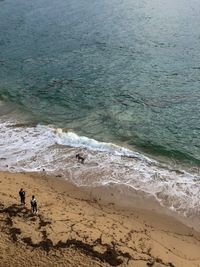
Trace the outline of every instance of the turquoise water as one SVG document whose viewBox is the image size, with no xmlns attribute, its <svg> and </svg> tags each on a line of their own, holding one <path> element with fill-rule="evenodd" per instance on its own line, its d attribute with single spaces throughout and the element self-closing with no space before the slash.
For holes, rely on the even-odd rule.
<svg viewBox="0 0 200 267">
<path fill-rule="evenodd" d="M 5 0 L 0 2 L 0 97 L 4 100 L 18 105 L 23 111 L 31 114 L 33 119 L 36 123 L 53 124 L 58 127 L 71 129 L 78 134 L 101 141 L 110 142 L 136 148 L 152 155 L 163 155 L 175 160 L 187 161 L 195 165 L 200 163 L 200 122 L 199 118 L 200 108 L 200 18 L 199 14 L 200 6 L 199 1 L 191 1 L 127 0 L 121 1 L 78 0 L 74 1 L 64 0 L 52 1 L 48 0 L 24 1 Z"/>
</svg>

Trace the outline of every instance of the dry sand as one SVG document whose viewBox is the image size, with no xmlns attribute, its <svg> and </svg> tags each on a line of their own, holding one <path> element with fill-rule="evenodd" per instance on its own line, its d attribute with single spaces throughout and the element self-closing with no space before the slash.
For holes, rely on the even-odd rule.
<svg viewBox="0 0 200 267">
<path fill-rule="evenodd" d="M 114 202 L 109 201 L 102 203 L 99 192 L 96 198 L 94 193 L 80 189 L 58 177 L 49 177 L 44 173 L 40 174 L 20 173 L 16 174 L 6 173 L 0 173 L 0 267 L 48 266 L 79 267 L 133 266 L 172 266 L 181 267 L 200 266 L 200 234 L 170 216 L 159 214 L 153 211 L 145 210 L 141 208 L 131 208 L 123 209 Z M 39 213 L 35 215 L 30 212 L 30 200 L 32 193 L 37 197 Z M 20 205 L 18 193 L 22 186 L 26 192 L 26 206 Z M 114 190 L 111 195 L 115 194 Z"/>
</svg>

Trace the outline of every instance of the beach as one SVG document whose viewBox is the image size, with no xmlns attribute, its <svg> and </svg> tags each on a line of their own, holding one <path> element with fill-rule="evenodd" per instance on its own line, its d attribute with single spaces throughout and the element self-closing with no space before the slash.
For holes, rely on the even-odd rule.
<svg viewBox="0 0 200 267">
<path fill-rule="evenodd" d="M 0 265 L 5 266 L 179 266 L 198 266 L 200 259 L 199 254 L 200 210 L 200 107 L 199 72 L 200 52 L 199 31 L 200 17 L 198 12 L 200 5 L 196 0 L 168 1 L 147 0 L 123 1 L 110 0 L 76 1 L 65 0 L 52 1 L 48 0 L 24 1 L 0 1 L 0 184 L 1 222 Z M 29 201 L 34 194 L 38 202 L 38 214 L 32 215 Z M 26 192 L 26 207 L 20 206 L 18 193 L 22 186 Z M 76 160 L 77 153 L 84 158 L 84 165 Z"/>
<path fill-rule="evenodd" d="M 0 267 L 47 266 L 79 267 L 138 266 L 181 266 L 200 266 L 200 122 L 199 118 L 200 108 L 199 76 L 200 72 L 200 18 L 199 14 L 200 4 L 195 0 L 188 1 L 126 0 L 122 1 L 110 0 L 77 1 L 63 0 L 54 1 L 48 0 L 24 1 L 0 0 L 0 205 Z M 30 199 L 34 195 L 38 203 L 38 213 L 33 214 L 30 205 Z M 20 187 L 26 191 L 26 206 L 20 204 L 19 194 Z M 78 161 L 77 154 L 84 159 Z"/>
<path fill-rule="evenodd" d="M 0 184 L 1 188 L 0 195 L 0 267 L 19 266 L 86 266 L 100 267 L 117 266 L 172 266 L 181 267 L 200 266 L 200 233 L 182 223 L 175 218 L 165 214 L 156 212 L 151 206 L 149 201 L 137 207 L 126 206 L 121 203 L 117 203 L 117 190 L 107 188 L 89 189 L 81 187 L 77 187 L 63 179 L 68 177 L 49 176 L 45 172 L 37 173 L 20 173 L 0 172 Z M 31 214 L 30 201 L 32 194 L 36 197 L 38 204 L 38 214 Z M 21 187 L 26 191 L 26 206 L 21 205 L 18 193 Z"/>
</svg>

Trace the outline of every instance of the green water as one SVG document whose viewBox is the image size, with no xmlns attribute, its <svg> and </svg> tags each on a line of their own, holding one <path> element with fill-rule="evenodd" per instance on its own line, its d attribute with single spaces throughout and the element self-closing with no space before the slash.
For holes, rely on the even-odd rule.
<svg viewBox="0 0 200 267">
<path fill-rule="evenodd" d="M 53 1 L 48 0 L 24 1 L 5 0 L 0 2 L 0 95 L 1 99 L 17 104 L 26 112 L 32 114 L 36 122 L 41 123 L 53 124 L 59 127 L 72 129 L 79 134 L 102 141 L 109 141 L 135 147 L 148 153 L 156 155 L 163 155 L 173 159 L 186 160 L 191 163 L 200 164 L 200 123 L 199 119 L 200 105 L 200 18 L 199 14 L 200 6 L 199 1 L 126 0 L 122 1 L 116 0 L 103 1 L 91 0 L 61 0 Z"/>
</svg>

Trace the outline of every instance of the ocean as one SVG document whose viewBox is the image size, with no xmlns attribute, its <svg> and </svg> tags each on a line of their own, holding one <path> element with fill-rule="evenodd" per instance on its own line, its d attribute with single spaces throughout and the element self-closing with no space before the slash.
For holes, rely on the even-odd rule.
<svg viewBox="0 0 200 267">
<path fill-rule="evenodd" d="M 200 52 L 200 3 L 196 0 L 187 1 L 171 0 L 166 1 L 152 0 L 92 0 L 59 0 L 55 1 L 45 0 L 27 1 L 0 0 L 0 170 L 19 171 L 40 171 L 44 169 L 49 173 L 60 174 L 79 186 L 92 186 L 120 184 L 145 192 L 155 197 L 162 205 L 187 217 L 198 217 L 200 213 L 200 177 L 199 173 L 200 159 Z M 74 156 L 80 151 L 86 158 L 84 165 L 78 164 Z"/>
</svg>

